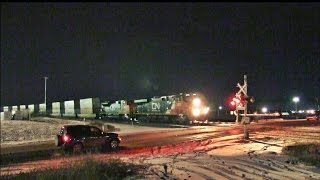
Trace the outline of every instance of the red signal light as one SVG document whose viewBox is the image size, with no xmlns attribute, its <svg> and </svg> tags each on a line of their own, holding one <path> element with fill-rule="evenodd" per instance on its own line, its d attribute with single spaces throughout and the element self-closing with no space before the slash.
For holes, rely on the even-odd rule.
<svg viewBox="0 0 320 180">
<path fill-rule="evenodd" d="M 70 136 L 66 134 L 66 135 L 63 136 L 64 143 L 65 142 L 69 142 L 71 140 Z"/>
<path fill-rule="evenodd" d="M 233 101 L 236 103 L 240 103 L 240 100 L 236 98 L 233 98 Z"/>
</svg>

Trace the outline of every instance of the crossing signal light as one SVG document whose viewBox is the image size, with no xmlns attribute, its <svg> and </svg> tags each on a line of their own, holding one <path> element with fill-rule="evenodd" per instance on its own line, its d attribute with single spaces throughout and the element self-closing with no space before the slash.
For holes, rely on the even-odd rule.
<svg viewBox="0 0 320 180">
<path fill-rule="evenodd" d="M 233 100 L 236 104 L 240 103 L 240 100 L 236 98 L 233 98 Z"/>
</svg>

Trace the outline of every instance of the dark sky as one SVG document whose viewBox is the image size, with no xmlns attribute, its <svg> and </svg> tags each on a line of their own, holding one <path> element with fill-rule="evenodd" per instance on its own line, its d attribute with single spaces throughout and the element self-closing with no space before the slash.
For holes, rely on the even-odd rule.
<svg viewBox="0 0 320 180">
<path fill-rule="evenodd" d="M 222 105 L 230 94 L 238 91 L 237 82 L 243 82 L 243 75 L 248 74 L 249 94 L 255 97 L 257 106 L 264 105 L 271 107 L 293 108 L 292 96 L 300 96 L 301 104 L 311 107 L 315 97 L 320 97 L 320 61 L 319 57 L 320 25 L 320 3 L 274 3 L 270 4 L 226 3 L 94 3 L 1 3 L 1 105 L 14 105 L 40 103 L 44 102 L 44 76 L 48 76 L 47 97 L 49 102 L 92 97 L 97 97 L 109 99 L 142 98 L 157 95 L 168 95 L 184 92 L 203 92 L 212 105 Z"/>
</svg>

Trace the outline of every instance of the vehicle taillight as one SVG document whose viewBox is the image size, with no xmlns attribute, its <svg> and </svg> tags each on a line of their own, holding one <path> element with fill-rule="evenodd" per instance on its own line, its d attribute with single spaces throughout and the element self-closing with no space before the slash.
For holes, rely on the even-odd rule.
<svg viewBox="0 0 320 180">
<path fill-rule="evenodd" d="M 63 141 L 65 142 L 69 142 L 71 139 L 69 135 L 65 134 L 63 137 Z"/>
</svg>

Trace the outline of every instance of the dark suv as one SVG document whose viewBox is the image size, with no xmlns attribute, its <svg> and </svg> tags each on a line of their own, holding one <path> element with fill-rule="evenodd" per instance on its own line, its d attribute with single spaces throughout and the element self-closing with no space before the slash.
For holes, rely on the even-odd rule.
<svg viewBox="0 0 320 180">
<path fill-rule="evenodd" d="M 109 151 L 117 149 L 121 140 L 121 139 L 118 134 L 114 133 L 106 133 L 94 126 L 84 125 L 66 125 L 61 128 L 60 132 L 56 137 L 55 142 L 56 146 L 60 147 L 65 151 L 77 153 L 82 152 L 85 150 L 89 149 L 98 148 L 102 150 L 102 151 L 106 151 L 109 150 Z"/>
</svg>

